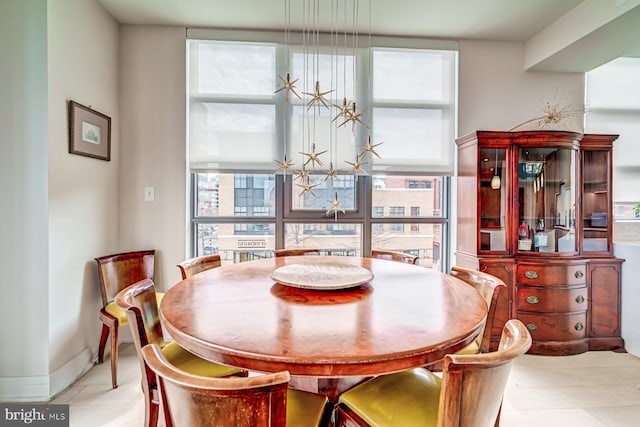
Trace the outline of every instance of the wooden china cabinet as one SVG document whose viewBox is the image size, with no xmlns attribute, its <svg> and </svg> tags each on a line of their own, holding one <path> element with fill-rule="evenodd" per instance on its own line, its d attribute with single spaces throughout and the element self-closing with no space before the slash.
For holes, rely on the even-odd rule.
<svg viewBox="0 0 640 427">
<path fill-rule="evenodd" d="M 624 351 L 624 343 L 620 335 L 620 281 L 622 260 L 613 257 L 612 234 L 612 147 L 617 135 L 598 135 L 559 131 L 530 131 L 512 132 L 478 131 L 457 139 L 458 157 L 457 196 L 457 239 L 456 264 L 486 272 L 502 279 L 509 288 L 501 296 L 492 333 L 492 349 L 497 347 L 503 325 L 510 318 L 520 318 L 530 331 L 533 341 L 530 354 L 567 355 L 593 350 L 609 350 Z"/>
</svg>

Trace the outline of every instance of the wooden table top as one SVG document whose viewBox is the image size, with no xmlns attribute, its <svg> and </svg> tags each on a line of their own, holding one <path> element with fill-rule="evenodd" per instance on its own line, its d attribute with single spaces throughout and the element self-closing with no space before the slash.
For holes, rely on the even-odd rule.
<svg viewBox="0 0 640 427">
<path fill-rule="evenodd" d="M 386 260 L 353 257 L 295 256 L 245 262 L 208 270 L 178 283 L 167 292 L 162 301 L 160 312 L 168 332 L 182 346 L 206 359 L 251 370 L 269 372 L 288 370 L 292 375 L 322 377 L 339 377 L 384 374 L 430 364 L 470 343 L 479 333 L 487 313 L 486 302 L 472 287 L 453 277 L 423 267 Z M 375 276 L 369 283 L 354 288 L 330 291 L 301 289 L 276 283 L 270 277 L 274 269 L 291 263 L 326 263 L 354 264 L 369 269 Z"/>
</svg>

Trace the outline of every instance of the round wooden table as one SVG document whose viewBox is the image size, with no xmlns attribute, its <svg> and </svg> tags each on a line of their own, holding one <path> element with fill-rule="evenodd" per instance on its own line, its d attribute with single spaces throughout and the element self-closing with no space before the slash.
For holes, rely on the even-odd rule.
<svg viewBox="0 0 640 427">
<path fill-rule="evenodd" d="M 288 370 L 291 375 L 319 378 L 361 377 L 390 373 L 430 364 L 467 345 L 479 334 L 487 313 L 487 304 L 475 289 L 456 278 L 422 267 L 393 261 L 367 258 L 327 256 L 298 256 L 273 258 L 240 263 L 208 270 L 176 284 L 164 295 L 160 310 L 166 329 L 177 342 L 190 351 L 206 359 L 250 370 L 268 372 Z M 318 269 L 318 263 L 335 263 L 357 265 L 370 270 L 375 277 L 367 283 L 353 288 L 338 290 L 309 290 L 276 283 L 270 276 L 275 269 L 293 263 L 310 263 L 309 268 Z M 335 382 L 328 381 L 320 389 L 335 388 Z M 337 391 L 323 390 L 330 395 Z"/>
</svg>

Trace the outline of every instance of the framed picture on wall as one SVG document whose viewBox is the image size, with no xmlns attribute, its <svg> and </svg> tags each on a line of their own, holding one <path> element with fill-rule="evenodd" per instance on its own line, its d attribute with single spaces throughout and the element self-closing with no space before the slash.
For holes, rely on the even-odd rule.
<svg viewBox="0 0 640 427">
<path fill-rule="evenodd" d="M 69 136 L 69 153 L 110 161 L 111 123 L 111 118 L 86 106 L 70 100 L 68 104 Z"/>
</svg>

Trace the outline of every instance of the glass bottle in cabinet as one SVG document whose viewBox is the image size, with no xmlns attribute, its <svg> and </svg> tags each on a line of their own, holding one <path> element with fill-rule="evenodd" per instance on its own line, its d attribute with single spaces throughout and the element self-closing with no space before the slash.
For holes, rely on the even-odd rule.
<svg viewBox="0 0 640 427">
<path fill-rule="evenodd" d="M 575 183 L 576 171 L 576 150 L 568 148 L 560 148 L 549 146 L 524 146 L 518 148 L 517 167 L 517 190 L 518 239 L 516 248 L 518 252 L 540 252 L 544 253 L 577 252 L 575 221 L 576 187 Z"/>
<path fill-rule="evenodd" d="M 480 249 L 484 251 L 506 251 L 507 232 L 506 232 L 508 184 L 506 180 L 506 148 L 481 148 L 479 170 L 480 178 L 479 182 L 480 232 Z"/>
</svg>

